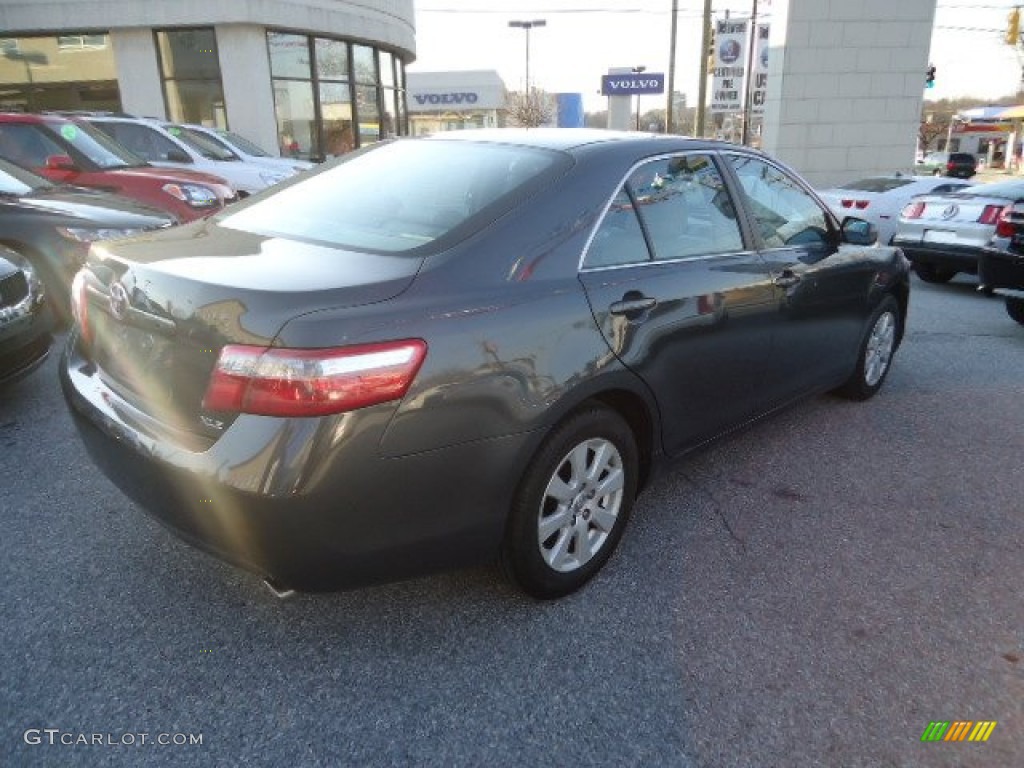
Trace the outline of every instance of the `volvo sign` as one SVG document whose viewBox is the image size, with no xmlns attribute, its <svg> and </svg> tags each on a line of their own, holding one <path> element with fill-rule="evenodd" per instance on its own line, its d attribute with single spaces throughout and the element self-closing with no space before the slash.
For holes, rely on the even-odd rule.
<svg viewBox="0 0 1024 768">
<path fill-rule="evenodd" d="M 601 91 L 602 95 L 609 96 L 624 95 L 661 94 L 665 92 L 663 73 L 646 73 L 637 73 L 611 74 L 602 76 L 602 86 Z"/>
</svg>

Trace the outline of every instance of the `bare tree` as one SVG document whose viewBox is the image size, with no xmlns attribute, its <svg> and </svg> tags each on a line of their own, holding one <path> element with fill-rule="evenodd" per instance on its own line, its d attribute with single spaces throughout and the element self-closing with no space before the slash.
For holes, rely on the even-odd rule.
<svg viewBox="0 0 1024 768">
<path fill-rule="evenodd" d="M 518 92 L 509 93 L 506 98 L 506 108 L 510 125 L 522 127 L 537 127 L 551 122 L 555 112 L 555 108 L 552 97 L 544 91 L 533 89 L 529 94 Z"/>
</svg>

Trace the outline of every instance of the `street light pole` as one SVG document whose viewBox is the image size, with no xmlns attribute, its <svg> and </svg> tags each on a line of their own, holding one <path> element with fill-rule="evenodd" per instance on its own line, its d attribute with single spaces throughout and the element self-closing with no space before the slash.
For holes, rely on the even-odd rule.
<svg viewBox="0 0 1024 768">
<path fill-rule="evenodd" d="M 542 27 L 546 26 L 546 20 L 542 19 L 536 19 L 534 20 L 514 20 L 508 22 L 508 26 L 514 28 L 522 28 L 525 32 L 525 92 L 528 99 L 530 92 L 530 29 L 537 27 Z"/>
<path fill-rule="evenodd" d="M 638 92 L 636 99 L 636 130 L 640 132 L 640 96 Z M 646 70 L 646 66 L 641 65 L 631 68 L 631 72 L 634 74 L 640 74 Z"/>
</svg>

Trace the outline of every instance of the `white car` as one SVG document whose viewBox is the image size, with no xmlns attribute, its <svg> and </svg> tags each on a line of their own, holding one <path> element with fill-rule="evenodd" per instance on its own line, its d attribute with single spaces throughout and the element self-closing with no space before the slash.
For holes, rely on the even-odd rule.
<svg viewBox="0 0 1024 768">
<path fill-rule="evenodd" d="M 158 119 L 124 116 L 89 115 L 82 117 L 117 142 L 155 166 L 182 168 L 210 173 L 222 177 L 238 190 L 240 198 L 258 192 L 295 174 L 295 167 L 275 168 L 244 161 L 217 143 L 192 134 L 173 124 Z"/>
<path fill-rule="evenodd" d="M 862 179 L 829 189 L 818 190 L 818 194 L 830 207 L 840 220 L 847 216 L 854 216 L 872 222 L 878 228 L 878 243 L 888 245 L 896 231 L 901 210 L 916 196 L 924 194 L 937 194 L 960 191 L 973 183 L 969 181 L 939 176 L 918 176 L 894 174 L 890 176 L 881 176 Z"/>
<path fill-rule="evenodd" d="M 290 172 L 299 172 L 314 167 L 314 163 L 297 159 L 274 156 L 246 138 L 234 132 L 218 128 L 205 126 L 197 124 L 177 124 L 173 126 L 183 130 L 190 135 L 197 135 L 202 139 L 215 142 L 244 161 Z"/>
</svg>

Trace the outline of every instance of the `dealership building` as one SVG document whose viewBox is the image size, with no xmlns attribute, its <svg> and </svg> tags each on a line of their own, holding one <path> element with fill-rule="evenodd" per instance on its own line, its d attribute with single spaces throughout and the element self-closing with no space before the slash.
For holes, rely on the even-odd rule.
<svg viewBox="0 0 1024 768">
<path fill-rule="evenodd" d="M 408 74 L 407 90 L 410 130 L 411 135 L 422 135 L 451 130 L 498 127 L 504 124 L 504 112 L 506 105 L 506 86 L 496 70 L 470 70 L 453 72 L 412 72 Z"/>
<path fill-rule="evenodd" d="M 91 0 L 5 0 L 0 6 L 0 110 L 110 110 L 229 128 L 271 151 L 276 147 L 297 156 L 320 158 L 408 131 L 405 68 L 415 57 L 414 0 L 376 0 L 372 4 L 350 0 Z"/>
</svg>

